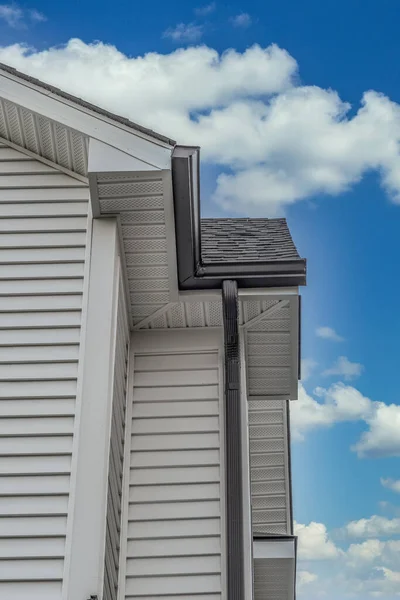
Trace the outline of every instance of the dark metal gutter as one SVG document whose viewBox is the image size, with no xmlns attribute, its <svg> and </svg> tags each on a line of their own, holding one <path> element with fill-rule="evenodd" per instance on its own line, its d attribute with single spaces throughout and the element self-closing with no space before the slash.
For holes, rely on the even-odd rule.
<svg viewBox="0 0 400 600">
<path fill-rule="evenodd" d="M 172 171 L 174 200 L 179 286 L 181 290 L 210 289 L 220 289 L 224 279 L 229 278 L 235 280 L 240 288 L 271 287 L 285 287 L 305 285 L 306 281 L 306 263 L 305 259 L 287 260 L 278 260 L 266 262 L 248 262 L 209 264 L 203 262 L 201 252 L 199 174 L 199 147 L 191 147 L 175 146 L 172 158 Z"/>
<path fill-rule="evenodd" d="M 306 285 L 306 263 L 304 259 L 263 262 L 214 263 L 208 264 L 203 262 L 201 251 L 201 235 L 199 185 L 199 148 L 176 146 L 172 158 L 172 171 L 175 217 L 179 289 L 183 290 L 210 289 L 222 289 L 222 301 L 225 350 L 225 448 L 226 474 L 226 526 L 227 548 L 227 599 L 232 600 L 245 600 L 243 509 L 242 441 L 241 432 L 241 400 L 238 295 L 238 288 L 271 287 L 285 287 Z M 282 539 L 293 539 L 290 535 Z M 277 540 L 281 536 L 272 536 Z"/>
<path fill-rule="evenodd" d="M 227 599 L 232 600 L 244 600 L 244 550 L 243 527 L 243 483 L 242 460 L 241 425 L 241 405 L 239 330 L 238 311 L 238 290 L 236 281 L 224 280 L 222 288 L 222 299 L 225 351 L 225 450 L 226 472 L 226 523 L 227 545 Z"/>
</svg>

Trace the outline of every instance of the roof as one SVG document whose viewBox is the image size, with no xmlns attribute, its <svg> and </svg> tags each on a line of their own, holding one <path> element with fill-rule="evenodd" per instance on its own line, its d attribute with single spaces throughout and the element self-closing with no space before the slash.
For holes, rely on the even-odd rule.
<svg viewBox="0 0 400 600">
<path fill-rule="evenodd" d="M 285 260 L 302 260 L 292 239 L 286 220 L 282 218 L 271 219 L 261 218 L 210 218 L 201 220 L 201 245 L 203 262 L 208 264 L 244 262 L 265 262 Z"/>
<path fill-rule="evenodd" d="M 116 122 L 148 135 L 164 143 L 175 146 L 176 142 L 173 140 L 148 128 L 142 126 L 126 118 L 101 108 L 86 101 L 80 98 L 70 94 L 56 87 L 39 80 L 19 71 L 16 69 L 0 62 L 0 70 L 6 72 L 23 80 L 29 83 L 37 86 L 68 101 L 72 102 L 83 108 L 90 110 L 100 115 L 108 118 Z"/>
</svg>

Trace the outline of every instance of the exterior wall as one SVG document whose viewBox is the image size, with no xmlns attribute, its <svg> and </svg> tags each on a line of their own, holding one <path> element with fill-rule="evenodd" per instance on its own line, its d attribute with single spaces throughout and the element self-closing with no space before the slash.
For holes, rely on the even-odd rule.
<svg viewBox="0 0 400 600">
<path fill-rule="evenodd" d="M 248 400 L 251 492 L 252 518 L 253 534 L 265 535 L 272 534 L 292 534 L 289 459 L 289 445 L 287 421 L 288 415 L 287 401 L 277 400 L 271 400 L 259 397 L 250 396 Z"/>
<path fill-rule="evenodd" d="M 120 544 L 122 485 L 126 404 L 127 365 L 129 348 L 129 341 L 130 335 L 124 285 L 120 274 L 118 290 L 115 351 L 113 378 L 112 418 L 111 426 L 110 447 L 108 474 L 107 521 L 106 528 L 104 582 L 104 600 L 116 600 L 118 588 L 119 554 Z"/>
<path fill-rule="evenodd" d="M 131 347 L 134 352 L 134 374 L 129 441 L 126 457 L 123 528 L 124 591 L 119 598 L 152 600 L 156 598 L 210 600 L 223 599 L 224 527 L 223 518 L 224 488 L 222 403 L 221 399 L 220 334 L 213 331 L 187 332 L 148 332 L 135 335 Z"/>
<path fill-rule="evenodd" d="M 297 316 L 297 302 L 275 310 L 278 305 L 271 306 L 261 318 L 256 317 L 249 325 L 245 334 L 246 344 L 246 353 L 244 370 L 247 374 L 250 467 L 252 519 L 253 534 L 263 535 L 274 534 L 292 534 L 291 484 L 290 477 L 290 447 L 288 421 L 288 402 L 285 398 L 290 397 L 292 385 L 293 373 L 297 376 L 297 359 L 298 345 L 295 339 L 297 328 L 294 324 L 294 316 Z"/>
<path fill-rule="evenodd" d="M 4 559 L 0 571 L 0 597 L 16 600 L 58 600 L 61 596 L 70 494 L 71 466 L 81 333 L 81 313 L 84 300 L 84 275 L 88 217 L 88 189 L 85 184 L 13 149 L 0 144 L 0 448 L 0 558 Z"/>
</svg>

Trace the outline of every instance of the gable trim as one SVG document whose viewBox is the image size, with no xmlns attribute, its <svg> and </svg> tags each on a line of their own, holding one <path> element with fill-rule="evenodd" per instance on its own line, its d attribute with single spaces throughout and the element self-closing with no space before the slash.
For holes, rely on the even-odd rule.
<svg viewBox="0 0 400 600">
<path fill-rule="evenodd" d="M 137 130 L 123 125 L 86 108 L 45 89 L 23 80 L 17 75 L 11 75 L 0 68 L 1 97 L 5 100 L 52 121 L 56 122 L 91 138 L 97 139 L 151 165 L 157 169 L 170 168 L 172 146 L 150 137 Z"/>
</svg>

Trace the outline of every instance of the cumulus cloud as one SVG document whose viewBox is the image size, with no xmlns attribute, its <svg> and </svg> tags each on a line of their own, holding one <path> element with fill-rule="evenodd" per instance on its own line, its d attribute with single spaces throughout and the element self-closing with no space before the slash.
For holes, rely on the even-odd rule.
<svg viewBox="0 0 400 600">
<path fill-rule="evenodd" d="M 299 588 L 303 588 L 308 585 L 314 582 L 318 579 L 318 576 L 314 573 L 304 570 L 302 570 L 297 572 L 297 587 Z"/>
<path fill-rule="evenodd" d="M 363 518 L 357 521 L 353 521 L 347 524 L 344 531 L 351 537 L 361 538 L 366 537 L 376 538 L 396 535 L 400 535 L 400 518 L 389 519 L 386 517 L 378 515 L 374 515 L 369 518 Z"/>
<path fill-rule="evenodd" d="M 212 13 L 216 10 L 216 4 L 215 2 L 211 2 L 211 3 L 201 6 L 195 9 L 195 11 L 196 15 L 201 16 L 206 16 Z"/>
<path fill-rule="evenodd" d="M 325 525 L 321 523 L 311 523 L 307 526 L 295 523 L 295 532 L 298 536 L 299 552 L 297 587 L 299 594 L 314 598 L 325 596 L 334 599 L 350 596 L 365 600 L 365 597 L 388 597 L 391 593 L 398 594 L 398 584 L 400 539 L 379 539 L 375 537 L 369 537 L 357 543 L 351 543 L 345 548 L 339 548 L 332 539 Z M 335 590 L 334 594 L 330 596 L 330 590 Z"/>
<path fill-rule="evenodd" d="M 393 404 L 389 405 L 379 402 L 374 402 L 372 406 L 373 409 L 370 414 L 365 420 L 369 427 L 369 430 L 363 433 L 360 439 L 352 448 L 361 457 L 400 456 L 400 405 Z"/>
<path fill-rule="evenodd" d="M 293 439 L 299 441 L 304 440 L 306 434 L 314 429 L 325 428 L 341 422 L 364 421 L 368 428 L 351 448 L 360 457 L 371 457 L 400 456 L 400 437 L 398 433 L 400 429 L 400 405 L 393 404 L 389 405 L 382 402 L 373 401 L 366 397 L 358 390 L 352 386 L 341 383 L 334 384 L 327 389 L 318 386 L 314 391 L 314 397 L 307 392 L 300 382 L 299 387 L 299 400 L 291 404 L 290 419 Z"/>
<path fill-rule="evenodd" d="M 325 376 L 333 376 L 331 375 L 343 376 L 345 380 L 350 380 L 360 376 L 364 368 L 362 364 L 349 361 L 346 356 L 340 356 L 332 367 L 324 371 L 323 374 Z"/>
<path fill-rule="evenodd" d="M 317 328 L 316 333 L 317 336 L 322 338 L 337 342 L 341 342 L 344 341 L 344 338 L 338 335 L 334 329 L 330 327 L 324 326 Z"/>
<path fill-rule="evenodd" d="M 307 525 L 294 522 L 294 531 L 298 538 L 298 556 L 300 560 L 320 560 L 335 559 L 342 555 L 342 551 L 329 539 L 326 526 L 322 523 L 312 522 Z"/>
<path fill-rule="evenodd" d="M 316 367 L 318 363 L 314 360 L 310 358 L 304 358 L 302 359 L 301 360 L 301 379 L 304 383 L 309 378 Z"/>
<path fill-rule="evenodd" d="M 294 439 L 302 440 L 307 432 L 318 428 L 331 426 L 335 423 L 349 421 L 357 421 L 361 419 L 366 419 L 371 409 L 371 401 L 362 395 L 359 391 L 352 387 L 340 383 L 332 386 L 327 390 L 323 388 L 316 388 L 316 394 L 321 399 L 318 400 L 309 395 L 302 384 L 299 385 L 299 398 L 297 402 L 292 403 L 290 411 L 291 427 Z"/>
<path fill-rule="evenodd" d="M 35 9 L 29 10 L 22 9 L 19 5 L 14 3 L 10 4 L 0 4 L 0 19 L 6 22 L 9 27 L 16 28 L 24 28 L 30 23 L 41 22 L 46 20 L 46 17 L 40 12 Z"/>
<path fill-rule="evenodd" d="M 203 26 L 192 23 L 185 24 L 183 23 L 178 23 L 175 27 L 167 29 L 163 34 L 163 38 L 169 38 L 178 43 L 183 42 L 194 42 L 199 41 L 203 34 Z"/>
<path fill-rule="evenodd" d="M 230 50 L 222 54 L 205 46 L 180 49 L 165 55 L 152 52 L 142 56 L 128 57 L 114 47 L 100 42 L 89 44 L 74 38 L 65 45 L 38 51 L 19 44 L 0 48 L 0 60 L 28 73 L 167 135 L 183 144 L 201 145 L 203 161 L 215 164 L 219 173 L 213 195 L 214 200 L 231 212 L 268 216 L 281 215 L 291 204 L 316 195 L 337 195 L 355 185 L 367 171 L 375 170 L 380 176 L 382 185 L 394 202 L 400 203 L 400 106 L 376 91 L 367 91 L 350 115 L 350 106 L 334 90 L 299 85 L 297 62 L 286 51 L 274 45 L 265 48 L 255 45 L 243 52 Z M 172 28 L 165 34 L 178 43 L 197 41 L 203 31 L 202 26 L 192 23 Z"/>
<path fill-rule="evenodd" d="M 346 559 L 349 567 L 356 569 L 361 569 L 377 563 L 392 566 L 398 564 L 398 559 L 400 551 L 400 540 L 390 540 L 384 541 L 372 538 L 359 543 L 354 543 L 349 546 L 346 552 Z"/>
<path fill-rule="evenodd" d="M 251 16 L 247 13 L 244 12 L 232 17 L 231 21 L 234 27 L 247 28 L 251 25 L 252 21 L 252 20 Z"/>
<path fill-rule="evenodd" d="M 381 478 L 381 483 L 385 488 L 390 489 L 390 490 L 400 494 L 400 480 L 394 480 L 389 478 L 387 479 Z"/>
</svg>

